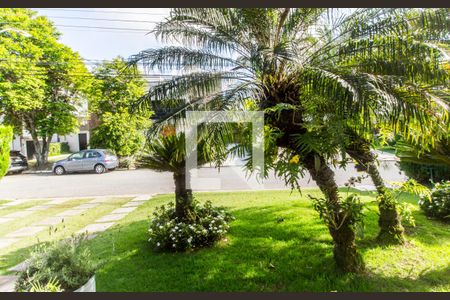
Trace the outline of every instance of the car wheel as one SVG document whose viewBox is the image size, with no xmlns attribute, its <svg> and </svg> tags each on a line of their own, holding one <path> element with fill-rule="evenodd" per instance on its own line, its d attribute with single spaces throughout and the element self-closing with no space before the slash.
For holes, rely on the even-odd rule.
<svg viewBox="0 0 450 300">
<path fill-rule="evenodd" d="M 97 174 L 101 174 L 105 172 L 105 167 L 102 165 L 101 164 L 97 164 L 94 168 L 94 169 Z"/>
<path fill-rule="evenodd" d="M 65 169 L 61 166 L 57 166 L 54 170 L 54 173 L 57 175 L 63 175 L 65 173 Z"/>
</svg>

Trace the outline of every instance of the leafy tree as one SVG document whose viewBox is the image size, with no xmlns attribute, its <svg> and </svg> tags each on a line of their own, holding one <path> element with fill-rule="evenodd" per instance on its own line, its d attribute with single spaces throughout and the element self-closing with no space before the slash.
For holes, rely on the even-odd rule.
<svg viewBox="0 0 450 300">
<path fill-rule="evenodd" d="M 81 101 L 88 91 L 90 76 L 79 55 L 68 47 L 58 42 L 59 34 L 54 26 L 47 18 L 40 16 L 28 9 L 12 9 L 2 8 L 0 12 L 0 28 L 7 27 L 11 24 L 16 28 L 24 31 L 28 35 L 7 31 L 0 35 L 0 54 L 2 58 L 0 65 L 0 113 L 4 115 L 6 121 L 16 127 L 17 132 L 21 132 L 23 127 L 30 132 L 35 146 L 37 163 L 39 167 L 47 163 L 50 140 L 54 134 L 64 135 L 73 132 L 78 126 L 77 112 Z"/>
<path fill-rule="evenodd" d="M 264 111 L 271 145 L 283 149 L 279 156 L 267 162 L 291 184 L 307 170 L 325 196 L 324 208 L 333 221 L 327 224 L 334 243 L 334 256 L 337 264 L 343 271 L 360 271 L 364 267 L 356 248 L 351 205 L 342 202 L 330 163 L 344 147 L 345 131 L 349 124 L 354 124 L 360 133 L 375 125 L 373 118 L 399 126 L 404 130 L 421 125 L 414 117 L 418 110 L 430 107 L 432 95 L 420 93 L 413 85 L 412 75 L 419 73 L 427 76 L 435 70 L 441 57 L 439 51 L 423 43 L 416 44 L 409 23 L 417 19 L 435 32 L 446 26 L 445 11 L 437 10 L 418 12 L 419 16 L 409 17 L 408 10 L 362 9 L 343 14 L 325 27 L 321 26 L 333 12 L 322 9 L 287 9 L 174 9 L 168 19 L 157 26 L 155 33 L 164 41 L 177 41 L 184 45 L 145 50 L 131 58 L 132 63 L 142 62 L 148 68 L 162 69 L 192 70 L 150 89 L 147 97 L 141 99 L 138 105 L 149 106 L 154 101 L 166 101 L 167 105 L 172 105 L 171 99 L 186 99 L 185 103 L 177 108 L 171 117 L 175 118 L 187 109 L 217 109 L 242 108 L 248 99 L 253 99 L 258 109 Z M 443 71 L 433 78 L 436 84 L 442 84 L 447 77 Z M 404 81 L 388 76 L 404 74 Z M 334 128 L 335 135 L 329 135 L 329 128 Z M 331 107 L 335 108 L 330 111 L 321 109 Z"/>
<path fill-rule="evenodd" d="M 110 62 L 106 62 L 96 67 L 94 71 L 95 80 L 93 86 L 93 96 L 90 100 L 89 107 L 90 111 L 99 117 L 99 125 L 93 130 L 90 143 L 92 147 L 108 148 L 114 150 L 119 157 L 124 157 L 133 156 L 141 150 L 145 139 L 144 130 L 150 125 L 149 118 L 152 111 L 144 112 L 137 112 L 131 115 L 127 111 L 131 102 L 135 101 L 145 94 L 146 82 L 138 71 L 128 67 L 123 58 L 118 57 Z"/>
<path fill-rule="evenodd" d="M 0 179 L 4 176 L 8 169 L 10 164 L 10 144 L 12 140 L 13 132 L 11 127 L 3 126 L 0 125 Z"/>
<path fill-rule="evenodd" d="M 98 148 L 105 148 L 113 150 L 119 157 L 125 157 L 132 156 L 143 148 L 145 141 L 144 129 L 149 123 L 147 119 L 142 117 L 141 118 L 130 115 L 128 111 L 122 110 L 116 113 L 106 112 L 101 117 L 101 123 L 92 132 L 90 143 L 91 147 Z"/>
</svg>

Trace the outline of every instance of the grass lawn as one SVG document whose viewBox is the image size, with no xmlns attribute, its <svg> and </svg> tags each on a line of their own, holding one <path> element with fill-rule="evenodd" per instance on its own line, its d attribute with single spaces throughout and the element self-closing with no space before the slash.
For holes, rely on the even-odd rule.
<svg viewBox="0 0 450 300">
<path fill-rule="evenodd" d="M 47 226 L 49 230 L 45 230 L 31 237 L 22 238 L 16 243 L 8 247 L 0 249 L 0 275 L 11 273 L 8 269 L 25 260 L 37 244 L 55 240 L 59 240 L 68 237 L 85 226 L 92 223 L 100 217 L 107 214 L 131 200 L 131 198 L 111 198 L 106 202 L 77 216 L 65 218 L 65 221 L 53 226 Z M 29 216 L 5 223 L 0 226 L 0 238 L 5 236 L 9 233 L 24 227 L 31 226 L 48 217 L 54 216 L 66 210 L 71 209 L 81 204 L 88 202 L 93 199 L 84 198 L 71 200 L 44 210 L 35 212 Z M 35 201 L 28 201 L 23 204 L 9 207 L 0 211 L 1 215 L 22 210 L 22 209 L 40 204 L 46 204 L 42 199 Z"/>
<path fill-rule="evenodd" d="M 214 247 L 190 253 L 162 254 L 152 252 L 147 242 L 147 232 L 149 217 L 155 207 L 174 199 L 172 195 L 160 195 L 140 207 L 112 228 L 88 242 L 96 258 L 104 260 L 104 264 L 97 274 L 97 291 L 103 291 L 450 291 L 450 234 L 449 225 L 429 220 L 416 208 L 414 214 L 418 227 L 408 229 L 408 243 L 403 246 L 380 247 L 373 241 L 378 231 L 375 198 L 371 192 L 361 193 L 368 206 L 365 235 L 357 241 L 367 266 L 366 273 L 357 275 L 343 274 L 336 270 L 332 256 L 332 243 L 327 229 L 319 219 L 305 195 L 320 193 L 315 189 L 304 189 L 302 197 L 297 192 L 277 191 L 222 193 L 197 193 L 197 198 L 202 201 L 210 200 L 216 205 L 227 207 L 237 219 L 231 223 L 231 230 L 227 239 Z M 402 200 L 415 204 L 418 200 L 413 197 L 406 197 Z M 285 221 L 279 222 L 280 217 Z"/>
</svg>

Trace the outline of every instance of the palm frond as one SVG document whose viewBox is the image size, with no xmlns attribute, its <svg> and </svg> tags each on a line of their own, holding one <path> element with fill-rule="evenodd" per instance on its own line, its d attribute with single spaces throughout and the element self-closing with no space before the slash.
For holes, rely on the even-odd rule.
<svg viewBox="0 0 450 300">
<path fill-rule="evenodd" d="M 163 72 L 170 70 L 175 70 L 199 68 L 206 70 L 220 70 L 232 67 L 236 68 L 240 66 L 238 62 L 230 58 L 217 55 L 209 51 L 201 50 L 195 50 L 183 47 L 170 46 L 172 47 L 165 47 L 157 49 L 148 49 L 130 57 L 128 64 L 135 65 L 141 62 L 146 69 L 156 69 Z"/>
</svg>

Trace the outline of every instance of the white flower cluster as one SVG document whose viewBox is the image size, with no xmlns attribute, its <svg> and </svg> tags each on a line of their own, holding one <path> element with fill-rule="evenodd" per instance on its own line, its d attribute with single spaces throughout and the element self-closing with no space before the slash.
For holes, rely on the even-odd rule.
<svg viewBox="0 0 450 300">
<path fill-rule="evenodd" d="M 148 240 L 156 249 L 175 251 L 184 251 L 190 249 L 198 248 L 211 245 L 222 238 L 228 231 L 230 227 L 228 222 L 233 218 L 223 210 L 219 210 L 211 207 L 197 211 L 198 218 L 195 223 L 189 224 L 190 223 L 179 222 L 177 218 L 171 219 L 172 213 L 162 210 L 159 215 L 155 214 L 155 217 L 152 221 L 148 232 L 150 236 Z"/>
</svg>

